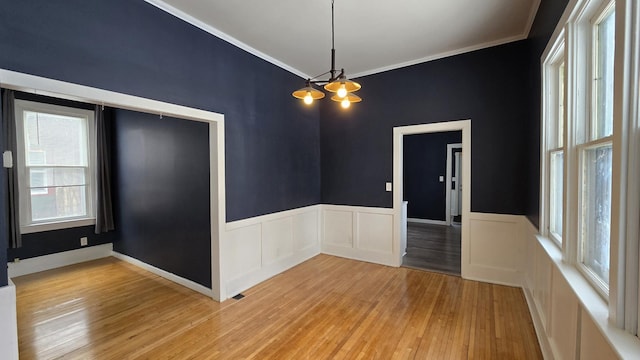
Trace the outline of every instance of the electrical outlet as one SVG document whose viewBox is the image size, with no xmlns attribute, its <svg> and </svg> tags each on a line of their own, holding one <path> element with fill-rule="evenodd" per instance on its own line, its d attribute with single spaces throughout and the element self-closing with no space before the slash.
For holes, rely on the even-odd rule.
<svg viewBox="0 0 640 360">
<path fill-rule="evenodd" d="M 387 192 L 391 192 L 392 190 L 392 183 L 390 182 L 386 182 L 385 187 L 385 188 Z"/>
<path fill-rule="evenodd" d="M 84 237 L 80 238 L 80 245 L 83 246 L 87 246 L 88 244 L 88 239 L 87 237 Z"/>
</svg>

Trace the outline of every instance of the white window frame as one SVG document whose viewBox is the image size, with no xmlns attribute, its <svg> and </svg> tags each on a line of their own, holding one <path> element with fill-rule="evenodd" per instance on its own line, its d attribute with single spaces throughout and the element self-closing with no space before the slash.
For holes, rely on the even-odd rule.
<svg viewBox="0 0 640 360">
<path fill-rule="evenodd" d="M 595 138 L 596 126 L 595 114 L 596 110 L 596 89 L 594 85 L 596 56 L 595 46 L 597 39 L 597 25 L 615 6 L 615 0 L 593 0 L 585 1 L 577 17 L 574 21 L 575 26 L 570 28 L 576 45 L 574 49 L 575 53 L 574 61 L 569 63 L 570 71 L 575 78 L 576 86 L 573 90 L 574 106 L 578 109 L 571 118 L 571 123 L 574 133 L 568 145 L 573 161 L 571 171 L 573 175 L 568 186 L 573 187 L 568 200 L 576 205 L 574 215 L 575 233 L 569 250 L 566 255 L 600 295 L 608 302 L 610 286 L 601 279 L 590 269 L 582 263 L 583 249 L 582 237 L 585 225 L 582 221 L 582 186 L 583 152 L 587 149 L 608 144 L 613 145 L 615 141 L 613 135 L 606 136 L 601 138 Z M 611 203 L 612 210 L 618 204 L 612 196 Z M 616 265 L 610 254 L 610 269 Z M 614 239 L 610 235 L 610 253 Z M 612 175 L 612 187 L 616 180 Z M 611 270 L 608 278 L 611 279 Z"/>
<path fill-rule="evenodd" d="M 609 322 L 637 336 L 640 319 L 640 274 L 638 256 L 640 249 L 640 146 L 640 31 L 640 4 L 635 0 L 570 0 L 564 15 L 542 57 L 543 83 L 543 113 L 541 147 L 541 216 L 540 231 L 543 237 L 550 238 L 547 228 L 548 220 L 548 174 L 546 157 L 547 145 L 545 132 L 549 122 L 547 91 L 549 80 L 546 74 L 547 66 L 553 62 L 557 44 L 565 41 L 566 96 L 564 179 L 565 200 L 562 251 L 563 262 L 574 266 L 581 279 L 569 281 L 574 290 L 583 303 L 584 309 L 603 324 Z M 581 149 L 608 142 L 612 144 L 610 266 L 608 294 L 580 264 L 579 244 L 581 203 L 579 190 L 581 162 Z M 595 90 L 591 73 L 594 64 L 595 26 L 610 6 L 615 6 L 615 41 L 613 115 L 613 135 L 595 140 L 590 138 Z M 615 343 L 618 350 L 622 350 L 619 333 L 605 327 L 600 329 Z M 602 306 L 608 307 L 607 317 L 603 319 Z M 576 126 L 581 119 L 588 126 Z M 598 304 L 596 293 L 602 300 L 602 305 Z"/>
<path fill-rule="evenodd" d="M 567 63 L 565 55 L 565 44 L 564 33 L 561 33 L 547 58 L 542 65 L 543 85 L 542 89 L 543 109 L 543 118 L 541 136 L 541 176 L 542 180 L 541 203 L 543 207 L 541 222 L 541 228 L 544 234 L 554 241 L 559 247 L 563 246 L 564 233 L 566 228 L 566 210 L 566 165 L 567 105 Z M 556 234 L 551 231 L 551 155 L 559 151 L 563 151 L 563 234 Z M 559 67 L 564 64 L 564 111 L 562 145 L 556 144 L 558 125 L 560 118 L 558 98 L 559 82 Z"/>
<path fill-rule="evenodd" d="M 15 165 L 18 173 L 18 185 L 20 208 L 20 227 L 23 234 L 91 225 L 95 225 L 95 211 L 96 197 L 95 190 L 96 178 L 95 174 L 96 162 L 96 139 L 94 115 L 94 111 L 45 103 L 15 99 L 15 107 L 17 150 L 17 161 Z M 88 153 L 89 161 L 85 176 L 88 180 L 85 189 L 87 215 L 80 217 L 68 217 L 59 220 L 31 221 L 31 196 L 28 184 L 29 178 L 26 164 L 24 124 L 23 111 L 32 111 L 48 113 L 65 116 L 80 117 L 86 119 L 87 129 Z"/>
</svg>

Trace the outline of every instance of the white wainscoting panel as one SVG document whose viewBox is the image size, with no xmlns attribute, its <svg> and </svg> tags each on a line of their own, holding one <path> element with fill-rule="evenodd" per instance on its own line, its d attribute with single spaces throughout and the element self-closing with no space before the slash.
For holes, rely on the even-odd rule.
<svg viewBox="0 0 640 360">
<path fill-rule="evenodd" d="M 225 237 L 226 246 L 223 248 L 226 250 L 222 259 L 221 259 L 226 267 L 227 280 L 231 280 L 259 270 L 262 264 L 262 224 L 258 223 L 227 231 Z"/>
<path fill-rule="evenodd" d="M 534 237 L 533 241 L 535 246 L 532 254 L 534 259 L 534 282 L 532 292 L 543 327 L 547 328 L 551 305 L 551 296 L 550 298 L 552 279 L 552 264 L 545 251 L 537 242 Z"/>
<path fill-rule="evenodd" d="M 379 252 L 384 254 L 388 254 L 392 253 L 392 241 L 393 236 L 392 232 L 393 226 L 393 215 L 387 214 L 357 212 L 356 214 L 357 218 L 357 233 L 356 237 L 357 243 L 357 248 L 370 251 Z"/>
<path fill-rule="evenodd" d="M 320 205 L 315 205 L 242 220 L 226 224 L 222 259 L 224 270 L 223 282 L 225 287 L 223 292 L 227 297 L 231 297 L 320 253 L 319 230 Z"/>
<path fill-rule="evenodd" d="M 0 358 L 8 360 L 16 360 L 19 358 L 18 349 L 17 315 L 16 312 L 16 291 L 14 285 L 9 278 L 8 285 L 0 288 Z"/>
<path fill-rule="evenodd" d="M 354 211 L 342 210 L 327 209 L 325 204 L 323 212 L 323 246 L 324 244 L 341 247 L 353 248 L 354 244 L 353 240 L 355 231 L 354 226 Z"/>
<path fill-rule="evenodd" d="M 375 263 L 391 266 L 397 266 L 395 259 L 399 256 L 393 252 L 393 226 L 394 214 L 393 209 L 334 205 L 323 205 L 323 212 L 322 252 L 326 254 Z"/>
<path fill-rule="evenodd" d="M 610 344 L 604 338 L 587 312 L 586 313 L 583 309 L 581 313 L 580 354 L 580 360 L 591 360 L 614 359 L 618 358 L 617 354 L 612 349 Z M 640 358 L 640 354 L 636 355 Z"/>
<path fill-rule="evenodd" d="M 480 213 L 471 212 L 469 222 L 469 240 L 466 249 L 462 248 L 462 277 L 469 279 L 514 286 L 521 286 L 525 269 L 524 255 L 525 245 L 525 237 L 522 216 L 512 215 Z"/>
<path fill-rule="evenodd" d="M 318 209 L 317 211 L 311 211 L 299 214 L 293 216 L 293 231 L 294 251 L 306 250 L 310 248 L 318 248 L 320 243 L 319 234 L 319 217 L 321 213 Z"/>
<path fill-rule="evenodd" d="M 579 309 L 578 301 L 571 289 L 558 270 L 554 269 L 552 273 L 551 300 L 550 338 L 550 343 L 556 357 L 560 359 L 574 359 L 576 354 L 577 332 Z"/>
<path fill-rule="evenodd" d="M 293 219 L 292 215 L 287 217 L 270 221 L 265 221 L 262 226 L 262 244 L 263 248 L 262 255 L 262 265 L 269 265 L 293 255 L 294 246 L 293 245 Z"/>
</svg>

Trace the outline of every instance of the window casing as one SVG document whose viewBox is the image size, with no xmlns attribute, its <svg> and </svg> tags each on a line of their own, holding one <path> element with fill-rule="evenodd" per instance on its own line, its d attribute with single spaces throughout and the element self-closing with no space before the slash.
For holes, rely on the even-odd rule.
<svg viewBox="0 0 640 360">
<path fill-rule="evenodd" d="M 17 140 L 17 163 L 19 187 L 21 233 L 27 233 L 95 224 L 94 205 L 94 170 L 95 166 L 94 135 L 94 111 L 66 107 L 22 100 L 15 101 Z"/>
<path fill-rule="evenodd" d="M 543 203 L 547 204 L 546 216 L 544 220 L 546 234 L 561 247 L 563 237 L 564 191 L 564 170 L 565 142 L 564 138 L 565 118 L 565 68 L 564 41 L 560 41 L 555 47 L 550 60 L 545 66 L 543 70 L 545 81 L 545 128 L 543 132 L 544 140 L 544 152 L 543 157 L 545 198 Z"/>
</svg>

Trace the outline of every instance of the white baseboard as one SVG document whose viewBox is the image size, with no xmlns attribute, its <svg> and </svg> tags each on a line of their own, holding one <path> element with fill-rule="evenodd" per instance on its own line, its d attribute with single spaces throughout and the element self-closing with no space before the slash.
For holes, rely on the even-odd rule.
<svg viewBox="0 0 640 360">
<path fill-rule="evenodd" d="M 178 284 L 212 298 L 214 295 L 212 290 L 202 285 L 156 267 L 134 258 L 114 251 L 113 250 L 111 256 L 126 262 L 150 272 Z"/>
<path fill-rule="evenodd" d="M 19 359 L 18 348 L 17 321 L 16 312 L 16 293 L 15 286 L 9 278 L 8 285 L 0 288 L 0 347 L 2 354 L 2 359 L 13 360 Z"/>
<path fill-rule="evenodd" d="M 111 256 L 113 247 L 112 243 L 93 246 L 47 255 L 21 260 L 18 262 L 12 262 L 8 263 L 8 276 L 11 278 L 34 273 L 49 270 L 74 264 Z"/>
<path fill-rule="evenodd" d="M 433 225 L 447 225 L 447 223 L 446 221 L 438 220 L 422 219 L 416 218 L 407 218 L 407 222 L 412 223 L 432 224 Z"/>
</svg>

